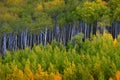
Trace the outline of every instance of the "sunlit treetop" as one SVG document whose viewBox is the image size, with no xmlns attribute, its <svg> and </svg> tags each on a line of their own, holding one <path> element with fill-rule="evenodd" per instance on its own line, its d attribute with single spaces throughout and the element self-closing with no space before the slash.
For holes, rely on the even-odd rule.
<svg viewBox="0 0 120 80">
<path fill-rule="evenodd" d="M 26 1 L 22 0 L 7 0 L 4 2 L 8 5 L 21 5 Z"/>
<path fill-rule="evenodd" d="M 103 5 L 107 5 L 109 4 L 105 1 L 101 0 L 97 0 L 95 1 Z"/>
<path fill-rule="evenodd" d="M 120 13 L 119 15 L 120 11 L 120 0 L 110 0 L 108 3 L 108 5 L 111 10 L 110 14 L 112 22 L 113 21 L 119 21 L 120 23 Z"/>
<path fill-rule="evenodd" d="M 116 21 L 120 22 L 120 7 L 119 7 L 115 9 L 113 19 Z"/>
<path fill-rule="evenodd" d="M 44 3 L 44 7 L 47 12 L 49 12 L 49 14 L 51 14 L 55 15 L 59 13 L 59 11 L 60 13 L 63 8 L 64 4 L 64 0 L 52 0 L 54 1 L 49 1 Z"/>
<path fill-rule="evenodd" d="M 70 24 L 74 24 L 74 22 L 83 21 L 87 23 L 91 24 L 97 21 L 100 26 L 106 26 L 110 22 L 119 21 L 120 23 L 120 0 L 0 0 L 0 28 L 1 30 L 1 26 L 5 26 L 6 25 L 14 29 L 23 29 L 27 27 L 28 28 L 32 28 L 37 27 L 37 28 L 41 27 L 50 26 L 57 24 L 64 26 Z M 13 27 L 14 25 L 14 28 Z"/>
<path fill-rule="evenodd" d="M 43 11 L 43 7 L 42 4 L 38 4 L 37 6 L 37 10 L 42 11 Z"/>
<path fill-rule="evenodd" d="M 103 4 L 101 0 L 99 0 L 90 2 L 88 1 L 84 2 L 82 6 L 81 5 L 76 8 L 77 14 L 79 19 L 80 19 L 88 23 L 93 23 L 94 21 L 98 21 L 102 19 L 103 17 L 108 15 L 110 10 L 109 9 L 106 5 Z"/>
<path fill-rule="evenodd" d="M 50 7 L 48 8 L 56 6 L 60 6 L 64 5 L 64 0 L 52 0 L 54 1 L 49 1 L 44 3 L 45 7 Z"/>
</svg>

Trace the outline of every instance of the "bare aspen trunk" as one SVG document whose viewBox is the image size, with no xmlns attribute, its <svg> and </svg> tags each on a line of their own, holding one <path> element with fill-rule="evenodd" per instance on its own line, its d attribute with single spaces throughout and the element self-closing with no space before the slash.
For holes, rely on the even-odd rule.
<svg viewBox="0 0 120 80">
<path fill-rule="evenodd" d="M 4 33 L 3 39 L 2 44 L 3 42 L 2 47 L 2 56 L 4 57 L 6 50 L 6 33 Z"/>
<path fill-rule="evenodd" d="M 44 46 L 46 46 L 47 42 L 47 26 L 44 34 Z"/>
</svg>

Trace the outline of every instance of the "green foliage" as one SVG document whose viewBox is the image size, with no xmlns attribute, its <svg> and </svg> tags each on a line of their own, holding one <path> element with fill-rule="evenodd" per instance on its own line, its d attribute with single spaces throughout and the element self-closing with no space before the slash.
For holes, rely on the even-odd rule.
<svg viewBox="0 0 120 80">
<path fill-rule="evenodd" d="M 90 24 L 96 21 L 101 22 L 106 24 L 106 20 L 109 21 L 109 14 L 110 11 L 108 7 L 107 6 L 102 4 L 101 2 L 95 1 L 89 2 L 87 1 L 85 2 L 81 5 L 76 7 L 76 15 L 78 16 L 75 16 L 79 18 L 77 19 L 84 20 L 82 21 L 86 22 Z M 106 16 L 108 16 L 108 17 L 104 18 Z"/>
<path fill-rule="evenodd" d="M 109 6 L 111 10 L 110 14 L 112 22 L 113 21 L 120 21 L 119 19 L 119 15 L 120 9 L 119 10 L 120 6 L 120 1 L 118 0 L 111 0 L 108 2 L 108 6 Z"/>
<path fill-rule="evenodd" d="M 26 28 L 30 30 L 30 32 L 38 32 L 39 29 L 46 27 L 50 28 L 57 25 L 61 26 L 65 26 L 71 24 L 75 24 L 79 21 L 81 20 L 87 23 L 92 24 L 96 21 L 98 22 L 98 26 L 108 26 L 114 21 L 120 21 L 119 17 L 120 9 L 119 10 L 120 2 L 119 0 L 108 0 L 110 1 L 102 0 L 71 0 L 34 0 L 36 1 L 30 0 L 24 0 L 26 1 L 20 0 L 5 0 L 7 1 L 1 0 L 0 3 L 0 32 L 6 32 L 8 31 L 3 29 L 3 31 L 2 30 L 2 28 L 1 27 L 5 25 L 9 25 L 10 32 L 14 32 L 13 31 L 18 33 Z"/>
</svg>

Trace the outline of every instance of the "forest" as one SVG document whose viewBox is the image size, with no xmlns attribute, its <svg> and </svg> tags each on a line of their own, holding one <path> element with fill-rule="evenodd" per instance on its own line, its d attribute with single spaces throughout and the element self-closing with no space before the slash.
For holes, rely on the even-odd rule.
<svg viewBox="0 0 120 80">
<path fill-rule="evenodd" d="M 0 0 L 0 80 L 120 80 L 120 60 L 119 62 L 120 55 L 119 51 L 120 47 L 120 35 L 119 37 L 120 31 L 120 0 Z"/>
</svg>

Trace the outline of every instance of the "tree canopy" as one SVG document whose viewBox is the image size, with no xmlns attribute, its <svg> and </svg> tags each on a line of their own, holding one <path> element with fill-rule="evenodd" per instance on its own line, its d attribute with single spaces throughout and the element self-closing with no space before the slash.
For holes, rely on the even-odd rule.
<svg viewBox="0 0 120 80">
<path fill-rule="evenodd" d="M 18 32 L 23 30 L 26 29 L 30 30 L 35 29 L 40 29 L 40 28 L 56 26 L 57 25 L 62 26 L 70 24 L 75 24 L 73 23 L 81 20 L 89 24 L 93 24 L 96 20 L 100 26 L 105 26 L 115 21 L 116 21 L 120 22 L 120 0 L 71 0 L 73 1 L 69 0 L 5 0 L 7 1 L 1 0 L 0 3 L 0 33 L 6 32 L 10 32 L 14 31 Z"/>
</svg>

